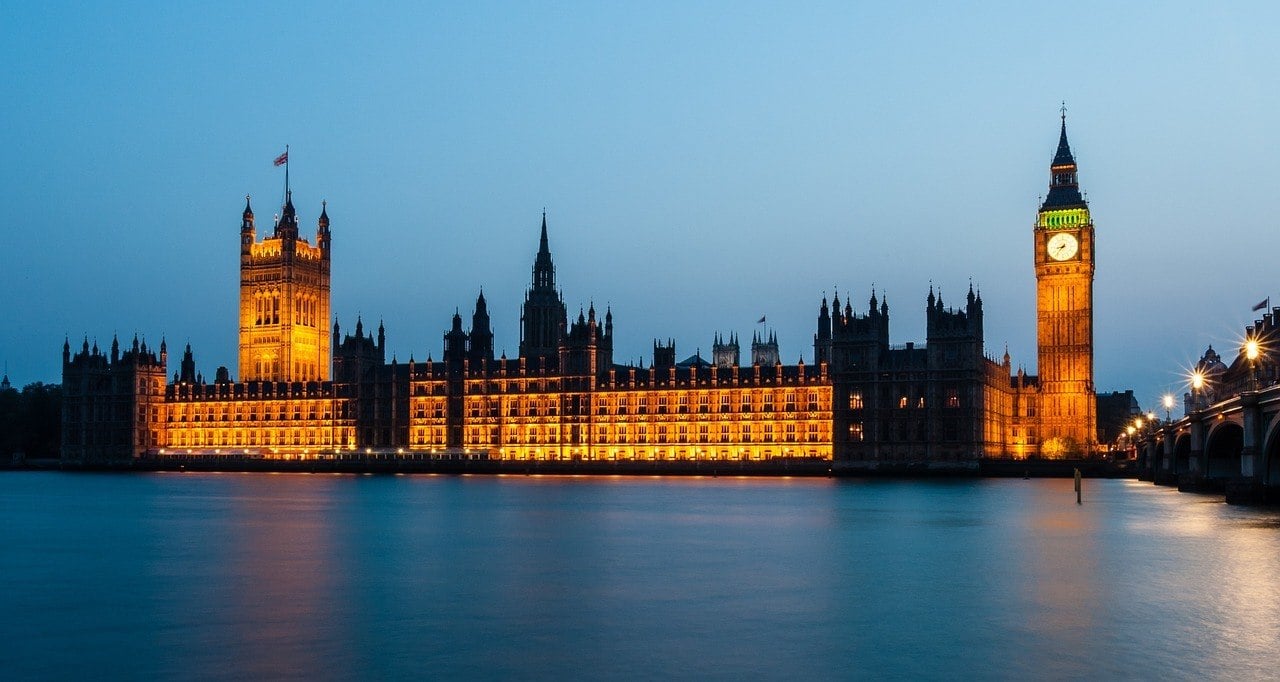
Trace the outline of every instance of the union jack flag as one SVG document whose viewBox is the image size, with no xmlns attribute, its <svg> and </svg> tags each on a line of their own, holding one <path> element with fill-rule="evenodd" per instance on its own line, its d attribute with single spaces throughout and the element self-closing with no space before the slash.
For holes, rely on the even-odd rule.
<svg viewBox="0 0 1280 682">
<path fill-rule="evenodd" d="M 287 164 L 288 160 L 288 150 L 275 158 L 274 162 L 274 166 L 279 166 Z"/>
</svg>

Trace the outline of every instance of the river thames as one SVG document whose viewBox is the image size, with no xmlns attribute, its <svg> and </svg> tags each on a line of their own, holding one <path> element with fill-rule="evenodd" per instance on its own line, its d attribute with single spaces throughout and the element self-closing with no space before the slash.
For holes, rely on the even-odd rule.
<svg viewBox="0 0 1280 682">
<path fill-rule="evenodd" d="M 1219 498 L 1184 494 L 1134 481 L 1086 479 L 1083 505 L 1076 506 L 1071 480 L 874 481 L 803 479 L 285 475 L 255 474 L 77 474 L 21 472 L 0 474 L 0 668 L 7 679 L 694 678 L 1218 678 L 1251 679 L 1280 676 L 1280 512 L 1226 506 Z"/>
</svg>

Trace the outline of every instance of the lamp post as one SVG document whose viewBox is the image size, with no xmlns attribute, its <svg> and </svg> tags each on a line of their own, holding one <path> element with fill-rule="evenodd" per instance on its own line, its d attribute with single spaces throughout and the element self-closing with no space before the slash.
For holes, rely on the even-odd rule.
<svg viewBox="0 0 1280 682">
<path fill-rule="evenodd" d="M 1205 384 L 1205 379 L 1204 374 L 1198 370 L 1193 372 L 1191 377 L 1192 397 L 1192 410 L 1197 411 L 1201 409 L 1200 395 Z"/>
<path fill-rule="evenodd" d="M 1171 422 L 1171 413 L 1174 403 L 1174 397 L 1170 394 L 1165 394 L 1162 401 L 1166 412 L 1166 422 Z"/>
</svg>

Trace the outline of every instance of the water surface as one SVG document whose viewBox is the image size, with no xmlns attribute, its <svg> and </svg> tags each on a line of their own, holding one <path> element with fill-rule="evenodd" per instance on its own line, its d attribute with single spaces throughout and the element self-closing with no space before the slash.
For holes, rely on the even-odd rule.
<svg viewBox="0 0 1280 682">
<path fill-rule="evenodd" d="M 858 481 L 803 479 L 277 475 L 263 474 L 75 474 L 26 472 L 0 474 L 0 668 L 7 678 L 313 679 L 360 678 L 889 678 L 1274 677 L 1280 674 L 1280 513 L 1245 509 L 1132 481 L 1085 481 L 1085 504 L 1076 506 L 1070 480 Z"/>
</svg>

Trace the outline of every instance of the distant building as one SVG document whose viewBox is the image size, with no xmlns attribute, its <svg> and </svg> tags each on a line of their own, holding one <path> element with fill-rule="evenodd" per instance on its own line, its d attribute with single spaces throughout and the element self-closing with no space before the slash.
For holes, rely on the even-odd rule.
<svg viewBox="0 0 1280 682">
<path fill-rule="evenodd" d="M 395 454 L 439 453 L 509 459 L 827 459 L 840 469 L 912 467 L 972 468 L 980 457 L 1062 456 L 1090 451 L 1097 442 L 1092 355 L 1093 225 L 1078 186 L 1064 121 L 1048 194 L 1033 230 L 1038 297 L 1039 376 L 1013 371 L 1008 352 L 999 361 L 984 354 L 983 298 L 971 285 L 958 307 L 947 307 L 931 286 L 923 302 L 927 331 L 925 344 L 890 345 L 890 308 L 883 294 L 872 291 L 864 313 L 836 297 L 819 305 L 812 363 L 784 364 L 776 332 L 753 333 L 749 364 L 742 365 L 737 333 L 714 334 L 709 361 L 698 352 L 678 363 L 674 340 L 655 341 L 651 366 L 614 363 L 614 314 L 590 306 L 571 320 L 556 282 L 545 213 L 521 315 L 519 356 L 496 358 L 485 293 L 478 294 L 468 329 L 455 311 L 438 360 L 386 359 L 385 328 L 366 333 L 361 319 L 345 337 L 330 312 L 330 221 L 323 205 L 313 245 L 299 235 L 297 214 L 288 192 L 271 236 L 258 242 L 253 212 L 247 201 L 241 220 L 239 380 L 220 367 L 211 383 L 198 371 L 189 345 L 171 382 L 166 380 L 167 356 L 163 340 L 158 357 L 137 341 L 129 352 L 104 354 L 87 344 L 73 357 L 64 343 L 64 459 L 87 463 L 191 453 L 303 458 L 359 449 Z"/>
<path fill-rule="evenodd" d="M 1141 407 L 1137 401 L 1132 390 L 1128 390 L 1121 392 L 1100 393 L 1096 397 L 1096 412 L 1098 420 L 1098 442 L 1105 444 L 1115 443 L 1119 437 L 1142 413 Z"/>
</svg>

